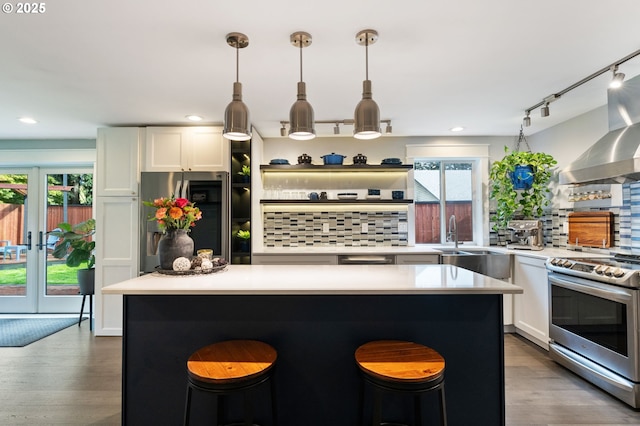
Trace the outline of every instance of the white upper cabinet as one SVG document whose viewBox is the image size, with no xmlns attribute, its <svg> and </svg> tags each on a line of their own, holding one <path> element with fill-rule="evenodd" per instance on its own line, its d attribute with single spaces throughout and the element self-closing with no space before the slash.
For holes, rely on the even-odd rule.
<svg viewBox="0 0 640 426">
<path fill-rule="evenodd" d="M 147 127 L 146 132 L 145 156 L 143 163 L 143 171 L 229 171 L 230 166 L 229 153 L 229 142 L 222 137 L 222 127 Z"/>
<path fill-rule="evenodd" d="M 97 154 L 96 175 L 96 196 L 137 196 L 138 190 L 138 179 L 140 143 L 143 137 L 144 129 L 132 127 L 122 127 L 120 128 L 99 128 L 96 143 Z"/>
</svg>

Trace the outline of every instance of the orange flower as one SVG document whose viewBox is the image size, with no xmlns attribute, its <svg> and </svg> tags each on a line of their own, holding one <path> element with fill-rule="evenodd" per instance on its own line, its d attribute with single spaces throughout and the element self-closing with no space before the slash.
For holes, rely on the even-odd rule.
<svg viewBox="0 0 640 426">
<path fill-rule="evenodd" d="M 176 220 L 181 218 L 183 214 L 183 210 L 179 207 L 171 207 L 169 211 L 169 215 L 172 219 Z"/>
</svg>

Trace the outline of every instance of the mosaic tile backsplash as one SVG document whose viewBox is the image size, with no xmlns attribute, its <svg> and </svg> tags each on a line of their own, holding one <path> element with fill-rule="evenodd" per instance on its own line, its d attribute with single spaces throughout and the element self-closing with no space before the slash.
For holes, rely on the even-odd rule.
<svg viewBox="0 0 640 426">
<path fill-rule="evenodd" d="M 342 211 L 310 212 L 297 212 L 264 212 L 263 217 L 264 233 L 263 242 L 265 247 L 339 246 L 349 247 L 386 246 L 407 246 L 408 241 L 407 222 L 407 211 L 364 211 L 348 212 Z M 363 232 L 363 224 L 366 224 L 367 232 Z M 403 228 L 403 232 L 398 231 Z"/>
<path fill-rule="evenodd" d="M 594 208 L 561 208 L 548 210 L 542 218 L 545 246 L 549 247 L 583 251 L 596 252 L 606 254 L 623 252 L 627 253 L 640 254 L 640 181 L 622 185 L 622 206 L 617 206 Z M 567 242 L 568 236 L 563 225 L 568 219 L 567 214 L 574 211 L 611 211 L 614 215 L 614 245 L 608 249 L 588 248 L 572 245 Z M 498 235 L 492 231 L 490 235 L 491 245 L 500 245 Z"/>
</svg>

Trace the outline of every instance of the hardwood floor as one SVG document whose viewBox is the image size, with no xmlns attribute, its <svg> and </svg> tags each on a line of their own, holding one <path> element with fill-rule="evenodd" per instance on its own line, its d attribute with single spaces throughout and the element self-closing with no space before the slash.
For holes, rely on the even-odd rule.
<svg viewBox="0 0 640 426">
<path fill-rule="evenodd" d="M 640 413 L 552 361 L 544 350 L 514 334 L 507 334 L 505 339 L 506 413 L 506 425 L 546 425 L 550 426 L 573 425 L 640 425 Z"/>
<path fill-rule="evenodd" d="M 93 337 L 85 323 L 81 328 L 73 326 L 23 348 L 0 348 L 0 425 L 95 425 L 108 426 L 120 424 L 121 384 L 121 337 Z M 640 413 L 598 389 L 550 360 L 545 351 L 517 336 L 509 334 L 505 336 L 506 367 L 506 411 L 507 425 L 556 426 L 567 425 L 640 425 Z"/>
</svg>

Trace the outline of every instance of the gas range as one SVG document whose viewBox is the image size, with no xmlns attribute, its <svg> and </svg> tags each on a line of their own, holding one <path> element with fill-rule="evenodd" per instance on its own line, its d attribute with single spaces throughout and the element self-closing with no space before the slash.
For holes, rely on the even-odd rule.
<svg viewBox="0 0 640 426">
<path fill-rule="evenodd" d="M 546 261 L 546 268 L 550 271 L 612 284 L 619 286 L 631 288 L 640 288 L 640 257 L 631 255 L 618 255 L 608 258 L 551 258 Z"/>
</svg>

